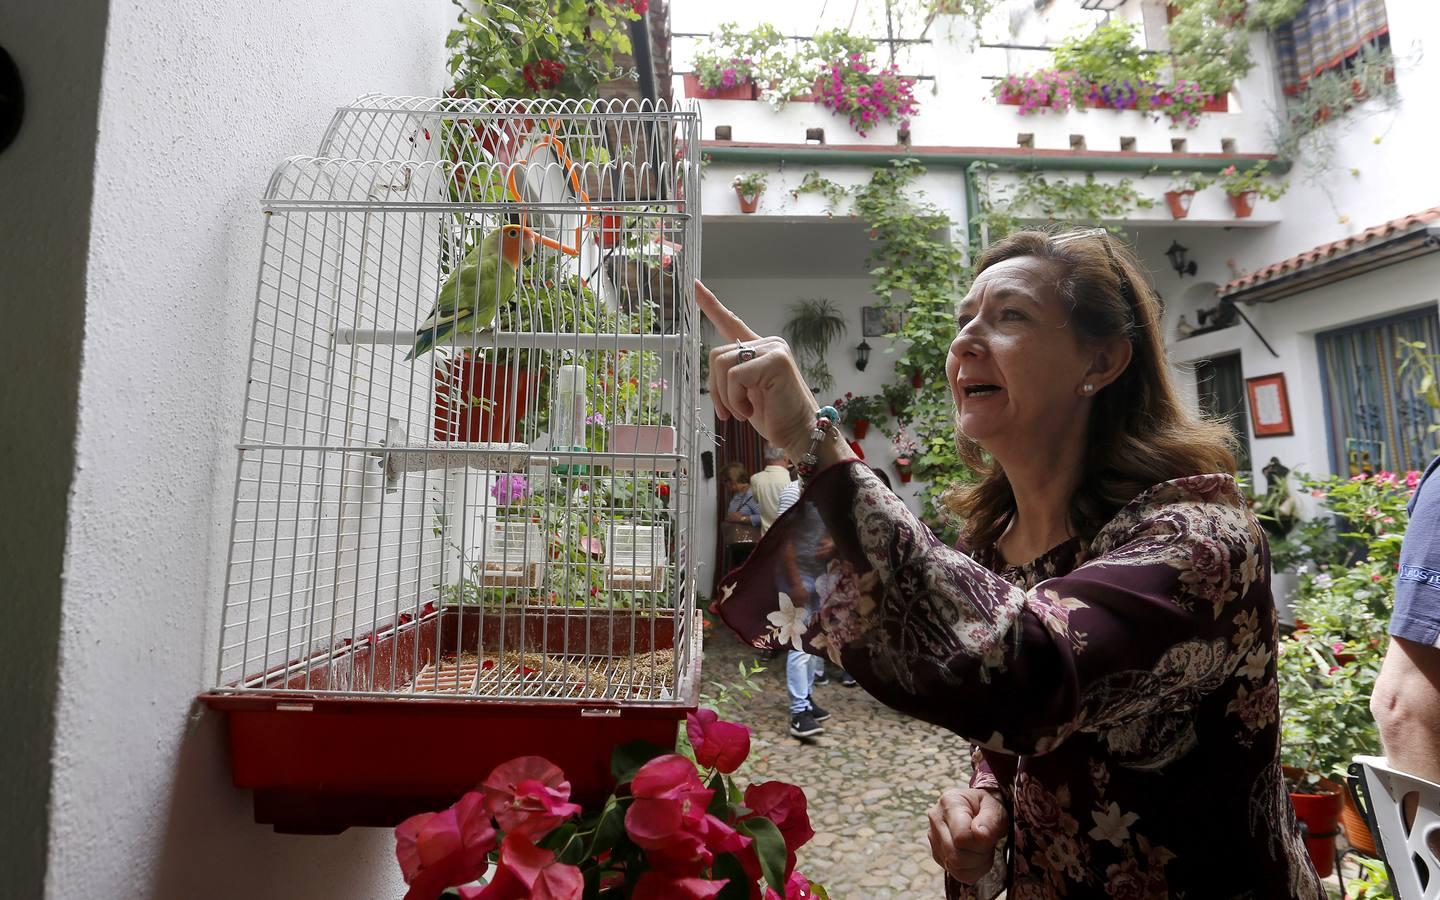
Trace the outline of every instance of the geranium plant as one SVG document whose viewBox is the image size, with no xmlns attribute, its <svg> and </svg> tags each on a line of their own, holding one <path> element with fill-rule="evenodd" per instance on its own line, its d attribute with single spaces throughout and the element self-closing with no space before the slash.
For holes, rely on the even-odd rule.
<svg viewBox="0 0 1440 900">
<path fill-rule="evenodd" d="M 847 117 L 852 128 L 863 136 L 882 123 L 892 123 L 905 127 L 918 109 L 913 92 L 913 80 L 901 76 L 894 64 L 877 71 L 862 53 L 852 52 L 846 58 L 832 62 L 821 74 L 818 86 L 822 103 L 832 111 Z"/>
<path fill-rule="evenodd" d="M 847 392 L 844 397 L 837 399 L 833 405 L 841 415 L 842 422 L 851 428 L 857 439 L 863 439 L 868 432 L 869 426 L 883 427 L 889 416 L 887 401 L 881 395 L 855 395 L 851 392 Z"/>
<path fill-rule="evenodd" d="M 769 72 L 783 56 L 784 37 L 773 25 L 762 24 L 746 31 L 735 23 L 725 23 L 697 49 L 694 59 L 696 74 L 702 86 L 711 89 L 735 87 L 751 83 L 763 85 L 769 80 Z"/>
<path fill-rule="evenodd" d="M 616 748 L 611 770 L 619 786 L 599 809 L 586 811 L 570 800 L 571 786 L 561 769 L 539 756 L 520 757 L 498 766 L 481 784 L 444 811 L 413 816 L 396 828 L 396 855 L 409 890 L 405 900 L 433 900 L 438 897 L 472 900 L 619 898 L 654 900 L 711 898 L 738 884 L 737 897 L 795 900 L 826 895 L 796 870 L 796 852 L 813 837 L 803 790 L 779 781 L 751 784 L 742 792 L 731 777 L 749 755 L 750 733 L 744 726 L 720 720 L 712 710 L 701 709 L 687 717 L 686 734 L 694 758 L 641 743 Z"/>
<path fill-rule="evenodd" d="M 1223 169 L 1217 181 L 1226 193 L 1232 196 L 1240 196 L 1252 193 L 1272 202 L 1279 199 L 1285 192 L 1288 186 L 1285 182 L 1276 183 L 1264 180 L 1267 173 L 1268 162 L 1263 160 L 1252 166 L 1242 170 L 1233 164 Z"/>
<path fill-rule="evenodd" d="M 1075 103 L 1076 88 L 1080 81 L 1075 73 L 1053 69 L 1045 69 L 1035 72 L 1007 75 L 996 83 L 993 92 L 1001 103 L 1020 106 L 1019 114 L 1024 115 L 1052 110 L 1063 111 L 1070 109 Z"/>
<path fill-rule="evenodd" d="M 768 174 L 760 172 L 751 172 L 738 175 L 732 180 L 732 186 L 740 193 L 746 196 L 756 196 L 765 189 L 768 179 Z"/>
<path fill-rule="evenodd" d="M 908 431 L 906 422 L 902 421 L 897 424 L 896 431 L 892 438 L 892 451 L 895 457 L 896 465 L 902 467 L 910 467 L 919 451 L 919 445 L 915 438 Z"/>
</svg>

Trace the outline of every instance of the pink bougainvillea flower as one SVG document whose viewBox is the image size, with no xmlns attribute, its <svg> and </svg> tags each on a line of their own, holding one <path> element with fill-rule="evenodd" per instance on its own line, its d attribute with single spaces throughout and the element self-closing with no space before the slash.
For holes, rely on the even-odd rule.
<svg viewBox="0 0 1440 900">
<path fill-rule="evenodd" d="M 716 769 L 725 774 L 733 773 L 748 758 L 751 737 L 749 729 L 743 725 L 719 720 L 717 713 L 710 709 L 699 709 L 687 716 L 687 733 L 694 749 L 696 760 L 703 767 Z"/>
<path fill-rule="evenodd" d="M 500 857 L 495 875 L 488 885 L 478 888 L 462 888 L 460 893 L 463 900 L 580 900 L 584 892 L 584 880 L 580 869 L 575 866 L 557 862 L 553 852 L 536 846 L 521 834 L 508 834 L 501 846 Z"/>
<path fill-rule="evenodd" d="M 407 819 L 396 828 L 396 854 L 405 881 L 410 887 L 404 900 L 432 900 L 446 888 L 471 882 L 483 875 L 488 867 L 488 854 L 495 849 L 497 836 L 480 794 L 472 791 L 467 793 L 449 809 L 436 813 L 423 813 Z"/>
<path fill-rule="evenodd" d="M 486 810 L 495 817 L 498 825 L 507 835 L 520 835 L 536 841 L 548 833 L 566 819 L 580 812 L 582 807 L 569 802 L 571 788 L 562 771 L 552 763 L 539 756 L 524 756 L 511 760 L 496 767 L 482 785 Z"/>
<path fill-rule="evenodd" d="M 1417 488 L 1422 477 L 1422 472 L 1415 470 L 1411 470 L 1406 473 L 1404 482 L 1406 487 L 1412 491 Z"/>
<path fill-rule="evenodd" d="M 707 900 L 716 896 L 728 884 L 727 880 L 711 880 L 695 877 L 675 877 L 655 870 L 643 874 L 637 883 L 631 896 L 633 900 Z"/>
<path fill-rule="evenodd" d="M 695 875 L 712 861 L 716 852 L 737 852 L 750 846 L 751 840 L 706 811 L 714 792 L 704 787 L 691 760 L 671 754 L 654 759 L 641 768 L 631 783 L 631 791 L 635 798 L 625 816 L 626 831 L 635 843 L 648 851 L 651 863 L 658 870 L 674 875 Z"/>
<path fill-rule="evenodd" d="M 783 898 L 771 888 L 767 887 L 764 896 L 766 900 L 811 900 L 815 895 L 812 890 L 809 879 L 802 875 L 797 871 L 792 871 L 785 884 L 785 893 Z"/>
<path fill-rule="evenodd" d="M 803 790 L 794 785 L 776 781 L 748 785 L 744 795 L 744 804 L 754 814 L 771 820 L 781 832 L 788 850 L 792 855 L 815 835 L 808 819 L 807 801 Z"/>
</svg>

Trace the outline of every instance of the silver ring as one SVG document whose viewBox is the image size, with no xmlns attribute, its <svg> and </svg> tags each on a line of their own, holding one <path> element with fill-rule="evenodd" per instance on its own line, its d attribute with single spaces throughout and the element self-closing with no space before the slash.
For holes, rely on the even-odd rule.
<svg viewBox="0 0 1440 900">
<path fill-rule="evenodd" d="M 755 350 L 746 346 L 737 339 L 738 357 L 738 361 L 742 363 L 747 362 L 756 358 L 757 354 Z"/>
</svg>

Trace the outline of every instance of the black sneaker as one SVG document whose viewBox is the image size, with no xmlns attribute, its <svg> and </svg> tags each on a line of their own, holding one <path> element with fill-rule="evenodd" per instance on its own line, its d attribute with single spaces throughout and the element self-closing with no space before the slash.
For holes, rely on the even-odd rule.
<svg viewBox="0 0 1440 900">
<path fill-rule="evenodd" d="M 792 736 L 799 738 L 806 738 L 821 734 L 824 730 L 818 723 L 811 711 L 807 711 L 791 716 L 789 731 Z"/>
<path fill-rule="evenodd" d="M 845 672 L 840 678 L 840 685 L 847 688 L 857 687 L 858 683 L 852 676 Z"/>
<path fill-rule="evenodd" d="M 831 716 L 831 714 L 813 702 L 813 698 L 807 698 L 809 705 L 809 714 L 818 722 L 822 722 L 828 720 Z"/>
<path fill-rule="evenodd" d="M 814 677 L 814 684 L 821 685 L 828 685 L 831 680 L 829 676 L 823 672 L 821 672 Z"/>
</svg>

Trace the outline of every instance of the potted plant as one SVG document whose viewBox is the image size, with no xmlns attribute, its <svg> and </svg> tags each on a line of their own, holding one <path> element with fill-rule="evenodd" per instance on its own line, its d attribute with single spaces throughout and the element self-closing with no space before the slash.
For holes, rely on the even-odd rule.
<svg viewBox="0 0 1440 900">
<path fill-rule="evenodd" d="M 408 887 L 407 900 L 434 900 L 442 896 L 598 896 L 602 887 L 617 897 L 709 897 L 734 880 L 740 895 L 798 897 L 825 894 L 796 870 L 796 852 L 813 837 L 803 790 L 779 781 L 752 783 L 742 791 L 731 776 L 750 754 L 750 732 L 745 726 L 721 720 L 712 708 L 689 713 L 679 748 L 663 748 L 642 742 L 623 744 L 613 750 L 610 767 L 618 788 L 604 801 L 589 810 L 571 801 L 571 784 L 562 768 L 539 756 L 522 756 L 500 764 L 484 780 L 445 811 L 416 814 L 396 827 L 396 856 Z M 465 887 L 483 879 L 488 885 L 482 890 Z"/>
<path fill-rule="evenodd" d="M 904 416 L 914 398 L 914 391 L 906 386 L 904 382 L 896 381 L 883 386 L 881 394 L 887 405 L 890 416 L 898 419 Z"/>
<path fill-rule="evenodd" d="M 919 452 L 918 442 L 907 431 L 906 422 L 902 421 L 897 424 L 897 429 L 892 439 L 892 451 L 895 457 L 895 464 L 901 483 L 910 483 L 912 476 L 913 465 Z"/>
<path fill-rule="evenodd" d="M 1379 735 L 1367 704 L 1389 641 L 1387 633 L 1401 538 L 1406 528 L 1405 504 L 1419 479 L 1418 471 L 1402 479 L 1386 471 L 1370 476 L 1304 481 L 1305 486 L 1349 529 L 1337 536 L 1361 544 L 1362 554 L 1335 554 L 1322 571 L 1303 573 L 1294 605 L 1298 628 L 1280 641 L 1277 664 L 1281 703 L 1282 761 L 1291 768 L 1297 810 L 1316 817 L 1310 833 L 1317 837 L 1334 833 L 1334 819 L 1346 818 L 1349 842 L 1359 847 L 1372 841 L 1358 810 L 1345 811 L 1348 796 L 1343 790 L 1331 798 L 1333 784 L 1343 781 L 1353 756 L 1380 753 Z M 1318 869 L 1327 874 L 1333 865 L 1333 845 L 1327 840 L 1309 844 Z"/>
<path fill-rule="evenodd" d="M 750 214 L 756 212 L 759 199 L 765 188 L 768 178 L 767 174 L 758 172 L 740 174 L 732 181 L 732 185 L 737 195 L 742 213 Z"/>
<path fill-rule="evenodd" d="M 905 127 L 918 108 L 913 92 L 914 80 L 900 76 L 895 64 L 876 71 L 864 54 L 853 52 L 843 59 L 832 62 L 821 73 L 818 86 L 822 103 L 835 113 L 846 116 L 851 126 L 862 136 L 883 122 Z"/>
<path fill-rule="evenodd" d="M 676 452 L 677 432 L 663 408 L 669 383 L 662 373 L 659 355 L 646 351 L 622 351 L 618 356 L 613 372 L 598 384 L 601 396 L 592 400 L 592 406 L 610 410 L 609 420 L 610 450 L 616 453 L 651 455 L 650 460 L 615 460 L 613 464 L 617 469 L 638 466 L 648 469 L 673 469 L 673 461 L 660 458 Z"/>
<path fill-rule="evenodd" d="M 736 23 L 726 23 L 697 49 L 694 59 L 695 74 L 685 76 L 686 95 L 708 99 L 751 100 L 756 98 L 759 85 L 764 83 L 764 73 L 774 59 L 784 57 L 780 52 L 785 40 L 774 26 L 762 25 L 744 32 Z"/>
<path fill-rule="evenodd" d="M 803 299 L 789 308 L 790 316 L 782 328 L 782 334 L 789 343 L 802 373 L 813 390 L 826 390 L 834 383 L 826 358 L 831 344 L 845 334 L 849 326 L 831 301 L 822 299 Z"/>
<path fill-rule="evenodd" d="M 1234 163 L 1222 171 L 1218 182 L 1227 194 L 1236 218 L 1247 218 L 1253 214 L 1255 198 L 1258 196 L 1273 202 L 1285 193 L 1288 186 L 1284 183 L 1273 183 L 1263 180 L 1268 166 L 1267 160 L 1241 171 Z"/>
<path fill-rule="evenodd" d="M 1214 183 L 1215 179 L 1202 173 L 1192 172 L 1188 173 L 1174 172 L 1170 188 L 1164 195 L 1173 219 L 1182 219 L 1187 217 L 1191 207 L 1195 193 L 1208 187 Z"/>
<path fill-rule="evenodd" d="M 842 417 L 842 422 L 851 428 L 856 440 L 864 440 L 871 424 L 882 425 L 886 418 L 886 407 L 884 399 L 878 395 L 866 395 L 856 396 L 848 391 L 844 398 L 839 399 L 833 404 Z"/>
</svg>

